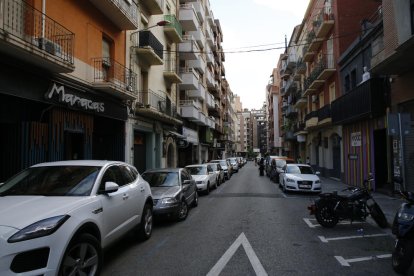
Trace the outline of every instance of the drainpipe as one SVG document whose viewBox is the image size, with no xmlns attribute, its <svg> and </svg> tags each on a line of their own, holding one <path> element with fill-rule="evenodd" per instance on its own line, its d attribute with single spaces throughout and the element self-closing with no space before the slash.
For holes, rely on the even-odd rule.
<svg viewBox="0 0 414 276">
<path fill-rule="evenodd" d="M 46 0 L 42 0 L 42 25 L 41 23 L 42 28 L 41 37 L 45 37 L 45 22 L 46 6 Z"/>
</svg>

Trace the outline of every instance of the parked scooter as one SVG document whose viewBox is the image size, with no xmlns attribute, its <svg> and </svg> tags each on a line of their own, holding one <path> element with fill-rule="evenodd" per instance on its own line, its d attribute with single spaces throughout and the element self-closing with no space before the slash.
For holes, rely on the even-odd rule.
<svg viewBox="0 0 414 276">
<path fill-rule="evenodd" d="M 384 214 L 380 207 L 372 197 L 367 184 L 374 179 L 371 177 L 363 182 L 363 187 L 350 187 L 342 191 L 351 191 L 351 193 L 347 195 L 338 195 L 337 191 L 330 193 L 324 193 L 320 194 L 318 199 L 312 205 L 308 207 L 311 215 L 315 215 L 316 219 L 321 226 L 328 228 L 333 228 L 338 222 L 342 220 L 361 221 L 365 221 L 367 216 L 370 215 L 378 225 L 382 228 L 388 227 L 388 223 Z"/>
<path fill-rule="evenodd" d="M 392 265 L 395 272 L 405 274 L 410 267 L 414 257 L 414 194 L 411 192 L 400 192 L 400 193 L 406 202 L 402 203 L 400 207 L 395 216 L 392 227 L 392 232 L 396 237 L 396 241 L 394 249 L 392 253 Z M 395 178 L 394 181 L 402 184 L 401 178 Z"/>
</svg>

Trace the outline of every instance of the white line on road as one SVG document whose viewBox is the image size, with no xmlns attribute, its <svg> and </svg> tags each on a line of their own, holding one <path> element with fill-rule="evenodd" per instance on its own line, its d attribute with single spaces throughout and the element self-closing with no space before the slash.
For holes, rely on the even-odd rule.
<svg viewBox="0 0 414 276">
<path fill-rule="evenodd" d="M 382 255 L 372 256 L 349 259 L 346 259 L 341 256 L 334 256 L 337 260 L 342 266 L 350 266 L 350 263 L 357 262 L 373 260 L 379 259 L 383 259 L 392 257 L 392 254 L 384 254 Z"/>
<path fill-rule="evenodd" d="M 349 236 L 338 237 L 330 238 L 326 238 L 323 236 L 318 236 L 321 241 L 325 243 L 328 243 L 329 241 L 344 240 L 349 239 L 364 238 L 375 237 L 388 236 L 388 234 L 384 233 L 382 233 L 380 234 L 361 235 Z"/>
<path fill-rule="evenodd" d="M 243 232 L 239 236 L 219 260 L 207 274 L 207 276 L 218 276 L 232 257 L 240 246 L 242 245 L 255 272 L 259 276 L 266 276 L 268 275 L 254 251 L 251 245 Z"/>
<path fill-rule="evenodd" d="M 315 224 L 310 221 L 316 221 L 316 219 L 310 218 L 303 218 L 303 219 L 305 222 L 310 228 L 321 227 L 321 225 L 319 224 Z M 358 224 L 367 223 L 362 221 L 360 222 L 358 222 L 342 221 L 337 224 L 339 225 L 345 225 Z"/>
</svg>

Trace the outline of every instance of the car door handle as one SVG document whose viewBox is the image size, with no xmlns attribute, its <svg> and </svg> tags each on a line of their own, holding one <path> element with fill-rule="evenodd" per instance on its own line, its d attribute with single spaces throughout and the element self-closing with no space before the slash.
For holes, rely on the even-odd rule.
<svg viewBox="0 0 414 276">
<path fill-rule="evenodd" d="M 128 194 L 124 194 L 122 198 L 124 199 L 122 200 L 125 200 L 129 198 L 129 195 Z"/>
</svg>

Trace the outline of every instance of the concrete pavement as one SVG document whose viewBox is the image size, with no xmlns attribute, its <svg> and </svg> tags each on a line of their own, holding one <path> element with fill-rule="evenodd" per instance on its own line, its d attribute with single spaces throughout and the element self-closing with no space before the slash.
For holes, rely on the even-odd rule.
<svg viewBox="0 0 414 276">
<path fill-rule="evenodd" d="M 372 195 L 377 202 L 379 204 L 385 215 L 389 224 L 391 225 L 394 219 L 394 217 L 401 204 L 405 201 L 396 195 L 395 197 L 384 194 L 376 192 L 373 192 Z M 329 178 L 320 177 L 322 184 L 322 192 L 338 191 L 339 194 L 346 194 L 348 191 L 341 191 L 349 186 L 336 180 Z"/>
</svg>

